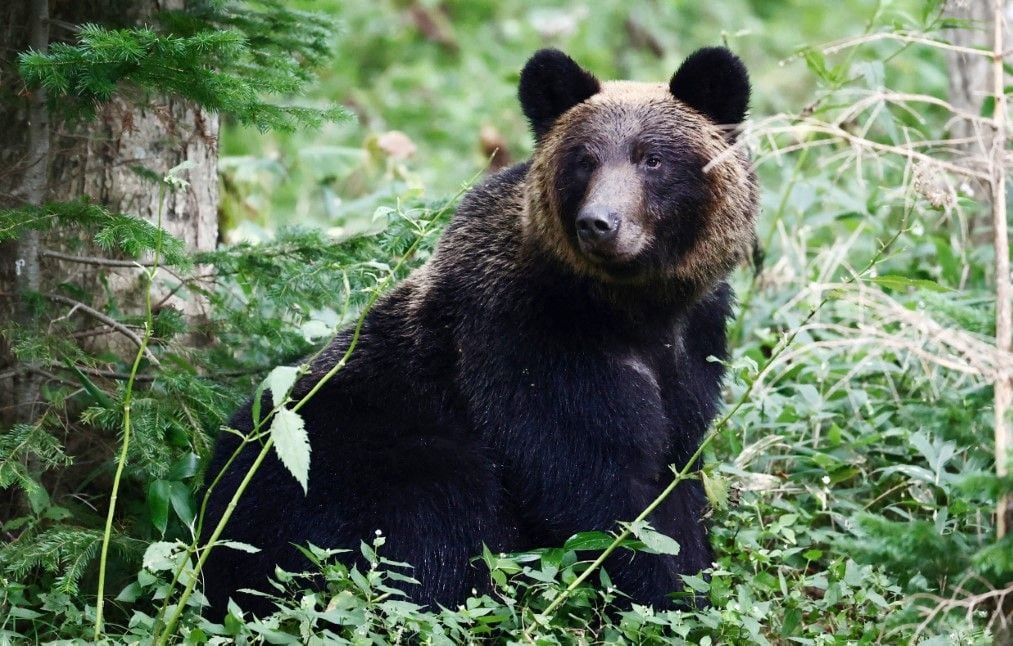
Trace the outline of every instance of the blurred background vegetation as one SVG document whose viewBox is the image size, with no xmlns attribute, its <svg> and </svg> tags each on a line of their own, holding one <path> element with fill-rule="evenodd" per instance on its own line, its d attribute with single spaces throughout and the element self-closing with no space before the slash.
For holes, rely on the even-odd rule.
<svg viewBox="0 0 1013 646">
<path fill-rule="evenodd" d="M 531 152 L 532 139 L 515 98 L 519 69 L 534 50 L 549 46 L 560 48 L 603 79 L 667 80 L 688 53 L 703 45 L 726 44 L 748 64 L 755 88 L 752 105 L 754 115 L 794 112 L 814 100 L 819 78 L 807 72 L 798 48 L 862 32 L 885 19 L 916 26 L 922 22 L 923 2 L 857 0 L 817 5 L 799 0 L 733 0 L 717 3 L 607 0 L 595 3 L 502 1 L 396 2 L 350 2 L 301 0 L 291 4 L 332 14 L 341 22 L 335 37 L 336 55 L 306 99 L 320 104 L 339 100 L 357 116 L 355 121 L 331 124 L 315 132 L 261 134 L 251 127 L 226 126 L 222 134 L 222 170 L 229 192 L 223 208 L 231 237 L 255 236 L 257 231 L 295 223 L 360 229 L 375 206 L 396 196 L 422 192 L 437 196 L 448 194 L 488 165 L 495 149 L 502 157 L 491 164 L 522 160 Z M 878 83 L 887 80 L 892 87 L 946 96 L 947 73 L 942 54 L 931 50 L 918 51 L 886 69 L 880 64 L 891 49 L 887 46 L 862 53 Z M 397 130 L 410 140 L 385 152 L 381 136 Z M 776 184 L 769 182 L 767 194 L 779 197 Z"/>
</svg>

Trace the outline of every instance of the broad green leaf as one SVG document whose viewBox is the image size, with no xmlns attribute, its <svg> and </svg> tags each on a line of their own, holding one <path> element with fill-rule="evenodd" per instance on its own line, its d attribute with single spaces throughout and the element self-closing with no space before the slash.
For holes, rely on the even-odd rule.
<svg viewBox="0 0 1013 646">
<path fill-rule="evenodd" d="M 588 531 L 579 533 L 568 539 L 564 545 L 564 549 L 569 550 L 604 550 L 614 541 L 614 537 L 604 532 L 598 531 Z"/>
<path fill-rule="evenodd" d="M 285 408 L 279 408 L 274 417 L 270 429 L 271 436 L 274 441 L 274 447 L 277 454 L 282 463 L 302 486 L 304 493 L 308 493 L 308 478 L 311 448 L 302 417 L 297 413 Z"/>
<path fill-rule="evenodd" d="M 629 528 L 639 540 L 643 542 L 645 546 L 651 550 L 660 554 L 674 555 L 678 555 L 680 551 L 680 545 L 674 539 L 655 530 L 645 523 L 632 523 Z"/>
<path fill-rule="evenodd" d="M 322 321 L 316 319 L 307 321 L 301 325 L 300 330 L 304 338 L 308 342 L 313 342 L 319 339 L 327 337 L 333 332 L 332 328 Z"/>
<path fill-rule="evenodd" d="M 265 380 L 268 388 L 271 392 L 274 404 L 277 405 L 285 399 L 294 384 L 299 372 L 299 367 L 283 366 L 278 366 L 269 373 Z"/>
<path fill-rule="evenodd" d="M 785 611 L 781 633 L 784 636 L 789 636 L 793 634 L 800 624 L 802 619 L 802 612 L 797 608 L 790 608 Z"/>
<path fill-rule="evenodd" d="M 185 546 L 179 541 L 172 542 L 162 541 L 156 541 L 148 546 L 143 557 L 142 562 L 143 567 L 154 572 L 172 570 L 178 565 L 181 555 L 185 553 Z"/>
<path fill-rule="evenodd" d="M 169 482 L 161 479 L 156 479 L 149 484 L 147 499 L 150 519 L 155 528 L 159 530 L 160 534 L 164 536 L 167 527 L 169 503 Z"/>
<path fill-rule="evenodd" d="M 883 287 L 894 289 L 903 289 L 907 288 L 918 289 L 924 289 L 930 291 L 943 293 L 952 291 L 952 290 L 933 281 L 924 279 L 919 279 L 896 275 L 884 275 L 870 278 L 869 280 L 874 283 Z"/>
<path fill-rule="evenodd" d="M 176 514 L 183 522 L 188 524 L 192 522 L 195 516 L 192 504 L 190 489 L 184 483 L 177 481 L 171 481 L 169 484 L 168 494 L 170 502 Z"/>
<path fill-rule="evenodd" d="M 262 550 L 259 548 L 249 544 L 237 541 L 229 540 L 220 540 L 215 543 L 215 547 L 224 547 L 234 549 L 248 553 L 256 553 Z"/>
<path fill-rule="evenodd" d="M 197 454 L 191 452 L 184 455 L 177 460 L 170 468 L 166 475 L 166 479 L 172 481 L 180 481 L 193 476 L 197 473 L 199 461 Z"/>
<path fill-rule="evenodd" d="M 728 479 L 718 474 L 709 474 L 705 471 L 701 471 L 701 475 L 702 483 L 707 497 L 712 507 L 718 510 L 724 510 L 728 505 L 728 499 L 729 483 Z"/>
<path fill-rule="evenodd" d="M 134 603 L 140 596 L 142 592 L 142 588 L 138 582 L 134 581 L 127 585 L 117 596 L 114 600 L 126 603 Z"/>
<path fill-rule="evenodd" d="M 707 593 L 710 589 L 710 585 L 701 575 L 682 575 L 681 577 L 686 586 L 698 593 Z"/>
</svg>

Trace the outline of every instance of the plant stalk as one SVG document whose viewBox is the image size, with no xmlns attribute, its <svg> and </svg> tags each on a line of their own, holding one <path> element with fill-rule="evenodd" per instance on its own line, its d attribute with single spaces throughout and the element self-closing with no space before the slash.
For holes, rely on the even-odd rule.
<svg viewBox="0 0 1013 646">
<path fill-rule="evenodd" d="M 95 641 L 99 641 L 102 634 L 108 552 L 111 539 L 113 519 L 115 514 L 120 486 L 127 459 L 132 430 L 131 419 L 131 410 L 134 388 L 141 361 L 146 355 L 148 346 L 153 334 L 152 286 L 157 272 L 162 239 L 162 220 L 165 198 L 164 184 L 159 191 L 159 200 L 157 218 L 158 233 L 151 268 L 146 272 L 147 280 L 145 291 L 145 328 L 125 386 L 123 401 L 123 439 L 112 487 L 109 506 L 105 522 L 100 554 L 94 635 Z"/>
</svg>

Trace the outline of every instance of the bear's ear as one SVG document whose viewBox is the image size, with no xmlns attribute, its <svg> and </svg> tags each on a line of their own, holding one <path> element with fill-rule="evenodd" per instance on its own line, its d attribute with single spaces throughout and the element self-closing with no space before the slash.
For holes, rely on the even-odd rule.
<svg viewBox="0 0 1013 646">
<path fill-rule="evenodd" d="M 556 49 L 544 49 L 535 53 L 524 67 L 521 73 L 519 86 L 519 96 L 524 114 L 528 118 L 537 139 L 541 138 L 550 128 L 557 118 L 569 109 L 596 94 L 600 91 L 600 85 L 597 79 L 565 54 Z"/>
<path fill-rule="evenodd" d="M 736 125 L 743 121 L 748 107 L 750 88 L 747 70 L 741 60 L 725 47 L 712 47 L 697 50 L 687 58 L 673 76 L 669 84 L 669 89 L 674 96 L 720 125 Z"/>
</svg>

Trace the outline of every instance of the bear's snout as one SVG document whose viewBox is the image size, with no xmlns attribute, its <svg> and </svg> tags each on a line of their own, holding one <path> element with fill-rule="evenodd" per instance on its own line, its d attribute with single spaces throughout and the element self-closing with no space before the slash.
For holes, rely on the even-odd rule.
<svg viewBox="0 0 1013 646">
<path fill-rule="evenodd" d="M 577 212 L 573 225 L 575 229 L 577 246 L 584 255 L 596 263 L 612 264 L 630 261 L 640 253 L 645 244 L 645 232 L 640 221 L 644 198 L 642 184 L 633 166 L 626 163 L 604 165 L 597 169 L 588 182 L 583 202 Z"/>
<path fill-rule="evenodd" d="M 604 205 L 592 205 L 584 208 L 579 212 L 576 223 L 579 242 L 583 251 L 594 253 L 600 251 L 614 252 L 614 246 L 622 221 L 615 211 Z"/>
</svg>

